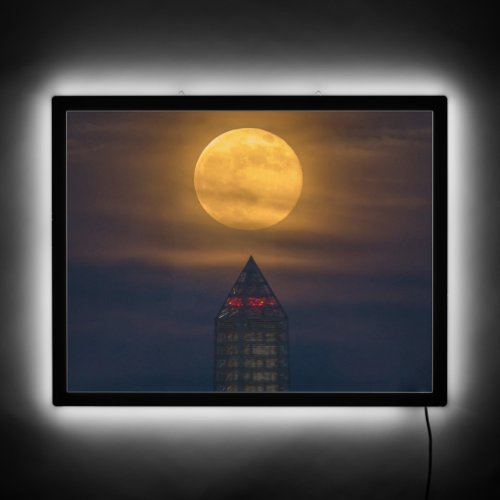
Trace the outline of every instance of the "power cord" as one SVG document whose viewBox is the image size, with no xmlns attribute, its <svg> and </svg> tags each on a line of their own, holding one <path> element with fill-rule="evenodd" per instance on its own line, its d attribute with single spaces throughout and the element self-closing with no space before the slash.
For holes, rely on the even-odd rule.
<svg viewBox="0 0 500 500">
<path fill-rule="evenodd" d="M 425 417 L 427 426 L 429 441 L 429 446 L 428 469 L 426 491 L 425 499 L 428 500 L 429 498 L 429 494 L 431 478 L 432 464 L 432 436 L 427 406 L 425 406 Z"/>
</svg>

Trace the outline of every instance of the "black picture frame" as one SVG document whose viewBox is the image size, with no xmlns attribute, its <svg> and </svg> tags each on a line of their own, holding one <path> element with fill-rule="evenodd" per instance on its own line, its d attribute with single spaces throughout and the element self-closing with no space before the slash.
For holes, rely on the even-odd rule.
<svg viewBox="0 0 500 500">
<path fill-rule="evenodd" d="M 55 96 L 52 100 L 52 207 L 53 253 L 52 257 L 53 321 L 53 404 L 57 406 L 325 406 L 444 406 L 447 402 L 447 98 L 442 96 L 190 96 Z M 67 344 L 67 221 L 66 158 L 67 154 L 66 123 L 67 112 L 77 110 L 129 111 L 168 110 L 217 110 L 294 111 L 363 110 L 424 110 L 433 112 L 433 189 L 432 344 L 432 376 L 433 384 L 431 392 L 280 392 L 276 393 L 162 392 L 70 392 L 67 387 L 68 363 Z"/>
</svg>

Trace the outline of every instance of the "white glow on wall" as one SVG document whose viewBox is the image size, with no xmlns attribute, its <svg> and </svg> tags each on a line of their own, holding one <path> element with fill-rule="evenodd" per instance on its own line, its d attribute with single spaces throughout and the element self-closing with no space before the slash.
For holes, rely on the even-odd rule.
<svg viewBox="0 0 500 500">
<path fill-rule="evenodd" d="M 34 149 L 24 153 L 31 164 L 32 172 L 38 189 L 32 207 L 35 218 L 33 225 L 34 244 L 29 258 L 33 270 L 31 296 L 33 314 L 22 351 L 26 366 L 31 367 L 24 381 L 36 411 L 48 425 L 97 436 L 108 430 L 114 432 L 134 427 L 134 432 L 156 433 L 174 429 L 187 432 L 200 425 L 205 433 L 208 427 L 215 433 L 243 427 L 250 431 L 256 422 L 270 432 L 313 424 L 355 432 L 394 431 L 395 424 L 404 426 L 409 416 L 422 409 L 388 408 L 167 408 L 76 407 L 54 408 L 51 402 L 51 334 L 51 96 L 56 95 L 175 95 L 181 90 L 187 95 L 287 94 L 314 95 L 318 89 L 324 95 L 448 95 L 449 110 L 449 407 L 431 411 L 445 419 L 449 408 L 460 403 L 470 384 L 471 367 L 467 366 L 465 353 L 468 348 L 467 318 L 469 298 L 465 281 L 471 277 L 461 269 L 468 251 L 464 234 L 464 207 L 462 201 L 470 180 L 465 173 L 473 139 L 466 131 L 467 111 L 463 92 L 450 76 L 416 69 L 409 72 L 344 68 L 339 67 L 332 70 L 318 70 L 311 79 L 302 69 L 299 78 L 293 69 L 276 74 L 269 72 L 270 77 L 266 79 L 244 70 L 237 72 L 203 72 L 187 69 L 183 72 L 140 69 L 116 72 L 111 69 L 93 72 L 77 68 L 57 71 L 41 85 L 33 96 L 27 115 L 26 133 Z"/>
</svg>

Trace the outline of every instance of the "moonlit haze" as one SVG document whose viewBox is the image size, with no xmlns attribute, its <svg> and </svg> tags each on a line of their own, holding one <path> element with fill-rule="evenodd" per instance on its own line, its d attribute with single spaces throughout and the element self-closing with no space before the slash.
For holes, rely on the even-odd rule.
<svg viewBox="0 0 500 500">
<path fill-rule="evenodd" d="M 299 199 L 302 187 L 302 172 L 299 160 L 291 147 L 281 138 L 269 132 L 253 128 L 245 128 L 228 131 L 212 140 L 203 151 L 196 165 L 195 174 L 195 186 L 198 198 L 204 209 L 216 220 L 232 228 L 249 230 L 260 229 L 274 225 L 284 219 L 291 211 Z"/>
</svg>

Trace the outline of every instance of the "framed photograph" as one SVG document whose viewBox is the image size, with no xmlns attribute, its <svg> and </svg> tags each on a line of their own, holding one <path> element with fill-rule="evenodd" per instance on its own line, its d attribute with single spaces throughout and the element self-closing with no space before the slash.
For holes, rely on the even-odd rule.
<svg viewBox="0 0 500 500">
<path fill-rule="evenodd" d="M 53 102 L 53 401 L 54 405 L 272 405 L 426 406 L 447 404 L 447 97 L 439 96 L 178 96 L 55 96 Z"/>
</svg>

